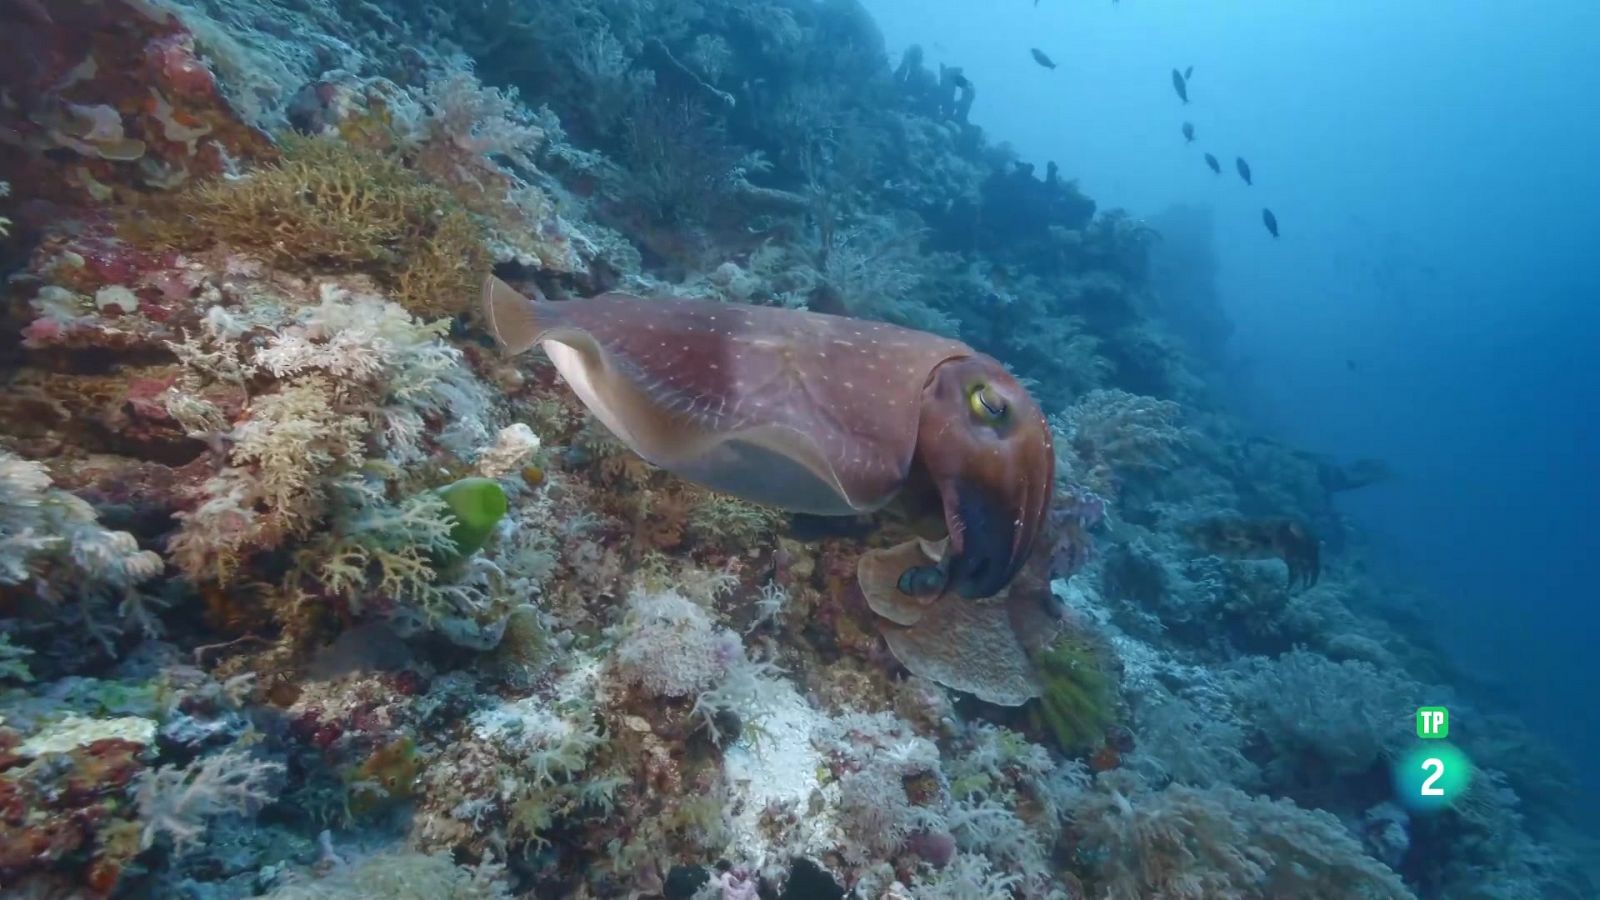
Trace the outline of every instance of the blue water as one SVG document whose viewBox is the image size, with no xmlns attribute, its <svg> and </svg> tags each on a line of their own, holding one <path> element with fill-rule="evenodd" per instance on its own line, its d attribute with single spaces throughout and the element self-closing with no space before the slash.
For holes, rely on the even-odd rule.
<svg viewBox="0 0 1600 900">
<path fill-rule="evenodd" d="M 1465 672 L 1503 692 L 1537 728 L 1580 761 L 1600 757 L 1600 721 L 1586 709 L 1600 674 L 1592 637 L 1600 627 L 1593 567 L 1600 554 L 1593 513 L 1600 508 L 1600 430 L 1593 410 L 1600 393 L 1600 271 L 1591 260 L 1600 226 L 1600 82 L 1593 51 L 1600 28 L 1600 5 L 1567 1 L 1530 6 L 1480 0 L 1408 5 L 1367 0 L 1195 3 L 1143 0 L 982 4 L 955 0 L 868 0 L 895 59 L 907 44 L 922 43 L 931 63 L 962 64 L 979 92 L 971 118 L 1034 162 L 1055 159 L 1103 204 L 1151 216 L 1178 202 L 1214 209 L 1220 295 L 1237 328 L 1229 348 L 1239 387 L 1228 400 L 1267 433 L 1336 458 L 1379 457 L 1400 473 L 1392 483 L 1343 496 L 1341 503 L 1401 573 L 1424 583 L 1433 635 Z M 1188 107 L 1175 97 L 1168 73 L 1193 64 Z M 1262 205 L 1275 209 L 1284 237 L 1274 243 L 1259 222 Z M 1235 154 L 1250 161 L 1257 184 L 1247 188 L 1232 171 Z M 1031 46 L 1049 53 L 1059 68 L 1042 69 L 1028 56 Z M 1206 149 L 1222 160 L 1223 175 L 1213 175 L 1200 160 Z M 1179 131 L 1185 118 L 1196 125 L 1198 141 L 1187 148 Z"/>
</svg>

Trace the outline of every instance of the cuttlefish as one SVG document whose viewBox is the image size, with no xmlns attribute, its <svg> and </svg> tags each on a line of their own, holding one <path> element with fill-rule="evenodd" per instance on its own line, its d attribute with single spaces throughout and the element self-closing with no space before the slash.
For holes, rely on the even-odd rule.
<svg viewBox="0 0 1600 900">
<path fill-rule="evenodd" d="M 857 573 L 869 604 L 890 622 L 912 616 L 899 607 L 985 600 L 1001 593 L 1026 563 L 1044 525 L 1054 489 L 1055 458 L 1050 431 L 1037 403 L 998 361 L 956 340 L 882 323 L 804 311 L 667 297 L 644 298 L 613 293 L 562 303 L 528 297 L 493 276 L 484 285 L 483 308 L 490 330 L 505 352 L 515 355 L 539 345 L 590 412 L 642 458 L 687 480 L 745 499 L 804 514 L 852 516 L 882 509 L 893 501 L 909 511 L 928 511 L 940 532 L 864 557 Z"/>
</svg>

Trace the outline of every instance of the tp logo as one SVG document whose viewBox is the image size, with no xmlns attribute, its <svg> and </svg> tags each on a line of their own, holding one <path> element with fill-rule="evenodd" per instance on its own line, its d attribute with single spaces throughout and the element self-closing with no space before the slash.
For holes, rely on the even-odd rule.
<svg viewBox="0 0 1600 900">
<path fill-rule="evenodd" d="M 1448 710 L 1443 706 L 1419 707 L 1416 714 L 1416 731 L 1419 738 L 1427 740 L 1439 740 L 1448 737 L 1449 729 L 1449 719 Z"/>
</svg>

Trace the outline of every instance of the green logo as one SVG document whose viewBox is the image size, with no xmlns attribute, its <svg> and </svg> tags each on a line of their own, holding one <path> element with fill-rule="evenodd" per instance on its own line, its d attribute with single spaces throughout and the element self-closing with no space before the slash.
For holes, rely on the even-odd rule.
<svg viewBox="0 0 1600 900">
<path fill-rule="evenodd" d="M 1449 733 L 1449 719 L 1448 710 L 1441 706 L 1427 706 L 1418 708 L 1416 715 L 1416 731 L 1418 737 L 1427 740 L 1438 740 L 1447 738 Z"/>
<path fill-rule="evenodd" d="M 1413 812 L 1424 813 L 1441 810 L 1451 805 L 1468 789 L 1474 772 L 1472 764 L 1458 748 L 1448 743 L 1427 743 L 1403 755 L 1394 762 L 1393 774 L 1395 798 Z"/>
</svg>

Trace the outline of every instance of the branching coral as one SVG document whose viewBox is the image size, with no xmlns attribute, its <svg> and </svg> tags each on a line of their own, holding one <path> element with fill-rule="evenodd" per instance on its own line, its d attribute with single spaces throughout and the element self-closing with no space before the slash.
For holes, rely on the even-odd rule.
<svg viewBox="0 0 1600 900">
<path fill-rule="evenodd" d="M 356 476 L 339 484 L 342 495 L 339 532 L 328 540 L 314 543 L 300 553 L 300 565 L 331 593 L 344 597 L 357 612 L 369 592 L 416 607 L 434 619 L 470 604 L 471 593 L 460 585 L 438 585 L 437 560 L 456 553 L 452 513 L 443 498 L 432 492 L 423 492 L 399 504 L 390 504 L 372 484 Z"/>
<path fill-rule="evenodd" d="M 1260 779 L 1259 767 L 1244 753 L 1247 736 L 1246 729 L 1224 702 L 1203 702 L 1189 697 L 1180 699 L 1159 688 L 1138 705 L 1135 716 L 1138 744 L 1137 767 L 1151 772 L 1152 776 L 1200 787 L 1223 785 L 1245 788 L 1255 786 Z"/>
<path fill-rule="evenodd" d="M 284 770 L 281 764 L 256 758 L 246 750 L 232 749 L 198 759 L 185 767 L 165 766 L 142 774 L 135 794 L 143 826 L 140 842 L 142 848 L 149 848 L 161 835 L 169 836 L 178 852 L 191 848 L 204 834 L 209 820 L 223 815 L 252 813 L 272 797 L 268 783 Z"/>
<path fill-rule="evenodd" d="M 920 226 L 887 218 L 869 218 L 851 222 L 833 221 L 834 212 L 825 210 L 818 213 L 821 218 L 813 252 L 821 293 L 813 305 L 827 312 L 843 312 L 956 337 L 960 327 L 955 319 L 913 297 L 923 278 L 923 266 L 916 252 L 922 236 Z"/>
<path fill-rule="evenodd" d="M 1413 895 L 1393 871 L 1365 854 L 1358 840 L 1329 812 L 1303 810 L 1288 801 L 1253 797 L 1232 788 L 1199 789 L 1176 784 L 1151 792 L 1125 773 L 1106 773 L 1071 808 L 1071 825 L 1079 834 L 1079 858 L 1089 873 L 1090 896 L 1107 900 L 1263 900 L 1280 897 L 1412 899 Z"/>
<path fill-rule="evenodd" d="M 729 145 L 722 124 L 692 100 L 661 98 L 639 103 L 627 118 L 625 146 L 638 202 L 659 222 L 697 223 L 703 221 L 730 192 L 735 182 L 735 166 L 743 152 Z"/>
<path fill-rule="evenodd" d="M 40 596 L 57 603 L 71 597 L 78 601 L 73 612 L 82 617 L 92 633 L 104 640 L 105 625 L 97 620 L 97 603 L 106 600 L 118 603 L 120 614 L 152 634 L 157 628 L 155 620 L 148 615 L 138 586 L 163 570 L 159 555 L 141 548 L 129 532 L 109 530 L 100 525 L 95 509 L 76 495 L 54 487 L 43 465 L 0 450 L 0 585 L 29 584 Z"/>
<path fill-rule="evenodd" d="M 468 160 L 499 155 L 526 170 L 534 170 L 533 156 L 546 137 L 519 101 L 515 87 L 506 93 L 480 84 L 465 63 L 459 63 L 455 70 L 429 84 L 419 98 L 429 111 L 423 123 L 425 141 L 436 141 L 453 147 Z M 474 173 L 462 159 L 453 163 L 457 178 L 472 178 Z"/>
<path fill-rule="evenodd" d="M 715 626 L 707 612 L 675 591 L 655 592 L 636 590 L 629 597 L 627 611 L 617 630 L 619 640 L 614 652 L 614 662 L 624 682 L 658 697 L 693 697 L 716 686 L 726 676 L 736 657 L 742 660 L 743 650 L 737 634 Z"/>
<path fill-rule="evenodd" d="M 1388 754 L 1406 737 L 1406 724 L 1416 707 L 1426 700 L 1422 686 L 1359 661 L 1335 662 L 1309 651 L 1295 650 L 1274 660 L 1255 658 L 1242 662 L 1234 675 L 1234 691 L 1241 709 L 1279 755 L 1269 770 L 1281 777 L 1300 768 L 1302 756 L 1309 755 L 1323 760 L 1340 774 L 1360 773 Z"/>
<path fill-rule="evenodd" d="M 1174 402 L 1139 396 L 1118 390 L 1097 390 L 1085 396 L 1063 414 L 1052 419 L 1052 428 L 1063 437 L 1055 445 L 1068 454 L 1059 468 L 1063 476 L 1076 479 L 1101 496 L 1115 496 L 1118 479 L 1128 473 L 1159 468 L 1174 463 L 1176 449 L 1189 438 L 1180 420 L 1181 408 Z"/>
<path fill-rule="evenodd" d="M 607 744 L 595 715 L 599 666 L 587 658 L 554 681 L 551 690 L 482 708 L 470 717 L 466 733 L 451 743 L 422 779 L 418 833 L 424 846 L 431 847 L 473 839 L 485 847 L 504 841 L 533 846 L 546 846 L 557 822 L 614 813 L 620 781 L 611 774 L 593 768 L 594 758 Z"/>
<path fill-rule="evenodd" d="M 687 525 L 690 536 L 707 544 L 739 553 L 768 542 L 782 519 L 779 510 L 751 503 L 729 495 L 706 492 L 689 513 Z"/>
<path fill-rule="evenodd" d="M 454 313 L 464 308 L 489 260 L 482 230 L 454 196 L 407 169 L 397 157 L 327 137 L 289 137 L 284 140 L 281 159 L 239 179 L 206 182 L 180 197 L 181 219 L 162 230 L 185 246 L 204 246 L 214 241 L 255 252 L 285 266 L 367 272 L 381 279 L 407 309 L 424 314 Z"/>
<path fill-rule="evenodd" d="M 710 613 L 675 590 L 652 591 L 640 586 L 631 591 L 623 620 L 607 632 L 617 639 L 612 655 L 612 664 L 624 683 L 640 689 L 652 697 L 693 698 L 690 714 L 718 742 L 729 736 L 722 733 L 721 716 L 731 712 L 740 724 L 749 724 L 762 717 L 771 688 L 771 666 L 749 661 L 739 635 L 714 623 Z"/>
<path fill-rule="evenodd" d="M 445 854 L 426 854 L 397 850 L 388 850 L 347 863 L 337 858 L 325 860 L 333 869 L 325 874 L 294 875 L 264 896 L 265 900 L 365 900 L 376 897 L 398 900 L 507 900 L 511 895 L 503 885 L 503 868 L 486 861 L 475 867 L 459 866 Z"/>
<path fill-rule="evenodd" d="M 227 465 L 204 485 L 196 508 L 179 514 L 182 526 L 170 545 L 174 560 L 193 577 L 227 581 L 246 554 L 307 535 L 328 514 L 335 482 L 358 487 L 363 476 L 356 476 L 374 447 L 384 451 L 383 463 L 402 466 L 422 458 L 426 419 L 450 415 L 452 422 L 438 433 L 437 440 L 458 456 L 470 456 L 489 439 L 484 389 L 461 364 L 461 353 L 441 340 L 442 323 L 422 324 L 395 305 L 375 296 L 349 293 L 328 285 L 321 293 L 321 304 L 290 313 L 263 304 L 244 321 L 218 306 L 208 312 L 203 332 L 174 347 L 196 378 L 189 397 L 210 380 L 241 382 L 260 373 L 278 378 L 277 390 L 257 396 L 246 406 L 244 418 L 225 433 L 205 436 L 227 448 Z M 247 328 L 264 326 L 275 330 L 264 347 L 251 353 L 239 338 Z M 216 413 L 188 416 L 196 423 L 217 422 Z"/>
</svg>

